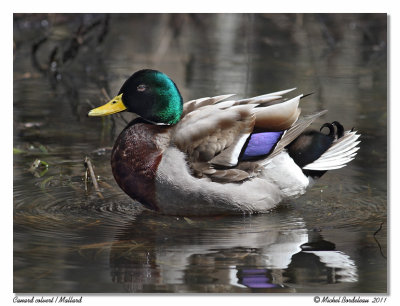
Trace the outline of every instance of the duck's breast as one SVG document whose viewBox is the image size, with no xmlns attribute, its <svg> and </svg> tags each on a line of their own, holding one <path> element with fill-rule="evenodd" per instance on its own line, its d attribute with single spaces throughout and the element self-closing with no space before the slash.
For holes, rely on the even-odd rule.
<svg viewBox="0 0 400 306">
<path fill-rule="evenodd" d="M 112 172 L 116 181 L 122 190 L 132 198 L 140 202 L 147 207 L 154 210 L 158 210 L 157 203 L 155 197 L 156 193 L 155 188 L 155 176 L 162 157 L 162 152 L 168 143 L 169 137 L 168 129 L 165 127 L 152 125 L 139 120 L 133 122 L 124 129 L 116 140 L 111 157 Z"/>
</svg>

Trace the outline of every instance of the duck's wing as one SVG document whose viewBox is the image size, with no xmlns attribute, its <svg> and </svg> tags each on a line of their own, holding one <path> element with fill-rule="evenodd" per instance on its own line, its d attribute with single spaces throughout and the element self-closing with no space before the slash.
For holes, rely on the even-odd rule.
<svg viewBox="0 0 400 306">
<path fill-rule="evenodd" d="M 201 177 L 205 176 L 217 181 L 242 181 L 255 173 L 256 164 L 250 167 L 238 167 L 239 156 L 248 138 L 253 131 L 255 127 L 271 131 L 289 128 L 297 119 L 300 113 L 298 106 L 301 96 L 276 104 L 270 105 L 270 101 L 275 103 L 281 99 L 283 94 L 293 90 L 291 89 L 247 99 L 232 101 L 222 101 L 232 96 L 228 95 L 193 100 L 184 104 L 184 116 L 175 128 L 172 137 L 172 142 L 182 151 L 186 153 L 189 165 L 195 175 Z"/>
<path fill-rule="evenodd" d="M 176 126 L 172 135 L 172 142 L 182 151 L 186 153 L 187 157 L 192 164 L 196 163 L 207 162 L 217 164 L 221 166 L 230 167 L 236 165 L 238 161 L 237 158 L 245 142 L 250 134 L 253 130 L 255 121 L 255 115 L 253 111 L 255 104 L 247 105 L 238 105 L 223 109 L 219 108 L 216 104 L 204 106 L 187 114 Z"/>
</svg>

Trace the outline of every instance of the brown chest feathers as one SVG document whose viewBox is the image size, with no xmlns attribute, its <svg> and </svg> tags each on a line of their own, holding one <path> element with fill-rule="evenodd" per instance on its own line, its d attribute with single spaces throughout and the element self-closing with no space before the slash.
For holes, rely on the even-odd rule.
<svg viewBox="0 0 400 306">
<path fill-rule="evenodd" d="M 149 208 L 154 210 L 158 210 L 157 204 L 155 198 L 155 184 L 154 180 L 158 166 L 162 158 L 162 152 L 169 142 L 169 126 L 159 126 L 146 123 L 141 120 L 136 120 L 123 130 L 116 141 L 112 152 L 111 159 L 112 172 L 120 188 L 132 198 L 140 202 Z"/>
</svg>

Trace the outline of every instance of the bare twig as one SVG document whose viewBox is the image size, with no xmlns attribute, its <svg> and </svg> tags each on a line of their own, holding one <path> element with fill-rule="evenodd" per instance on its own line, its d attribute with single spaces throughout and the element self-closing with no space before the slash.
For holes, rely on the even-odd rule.
<svg viewBox="0 0 400 306">
<path fill-rule="evenodd" d="M 375 230 L 374 236 L 376 236 L 376 233 L 377 235 L 382 228 L 383 223 L 382 221 L 379 228 L 376 232 Z"/>
<path fill-rule="evenodd" d="M 92 180 L 92 182 L 96 192 L 101 199 L 105 199 L 104 198 L 100 191 L 95 174 L 93 168 L 91 161 L 89 158 L 90 157 L 85 157 L 85 165 L 89 171 L 90 176 Z"/>
<path fill-rule="evenodd" d="M 382 227 L 382 226 L 384 222 L 381 222 L 379 229 L 375 231 L 375 233 L 373 235 L 374 239 L 378 245 L 380 252 L 383 258 L 384 257 L 386 259 L 388 258 L 383 254 L 381 245 L 380 244 L 376 237 L 377 234 L 381 231 Z"/>
<path fill-rule="evenodd" d="M 88 179 L 88 170 L 86 167 L 85 174 L 85 180 L 84 178 L 85 186 L 85 192 L 89 191 L 88 190 L 88 183 L 87 185 Z"/>
</svg>

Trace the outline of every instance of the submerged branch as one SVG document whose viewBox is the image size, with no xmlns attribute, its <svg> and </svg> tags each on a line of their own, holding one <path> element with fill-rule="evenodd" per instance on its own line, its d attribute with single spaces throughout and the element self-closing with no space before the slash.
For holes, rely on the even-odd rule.
<svg viewBox="0 0 400 306">
<path fill-rule="evenodd" d="M 98 184 L 93 168 L 91 161 L 89 158 L 90 157 L 85 157 L 85 163 L 86 171 L 89 171 L 90 176 L 95 190 L 98 195 L 101 199 L 104 199 L 104 197 L 101 193 Z M 86 177 L 88 175 L 85 175 L 85 179 Z"/>
<path fill-rule="evenodd" d="M 383 253 L 382 248 L 379 242 L 376 237 L 376 236 L 382 229 L 382 225 L 383 227 L 384 222 L 381 222 L 379 229 L 375 231 L 375 233 L 373 235 L 374 239 L 376 242 L 379 248 L 380 252 L 383 258 L 384 257 L 386 260 L 387 258 Z"/>
</svg>

